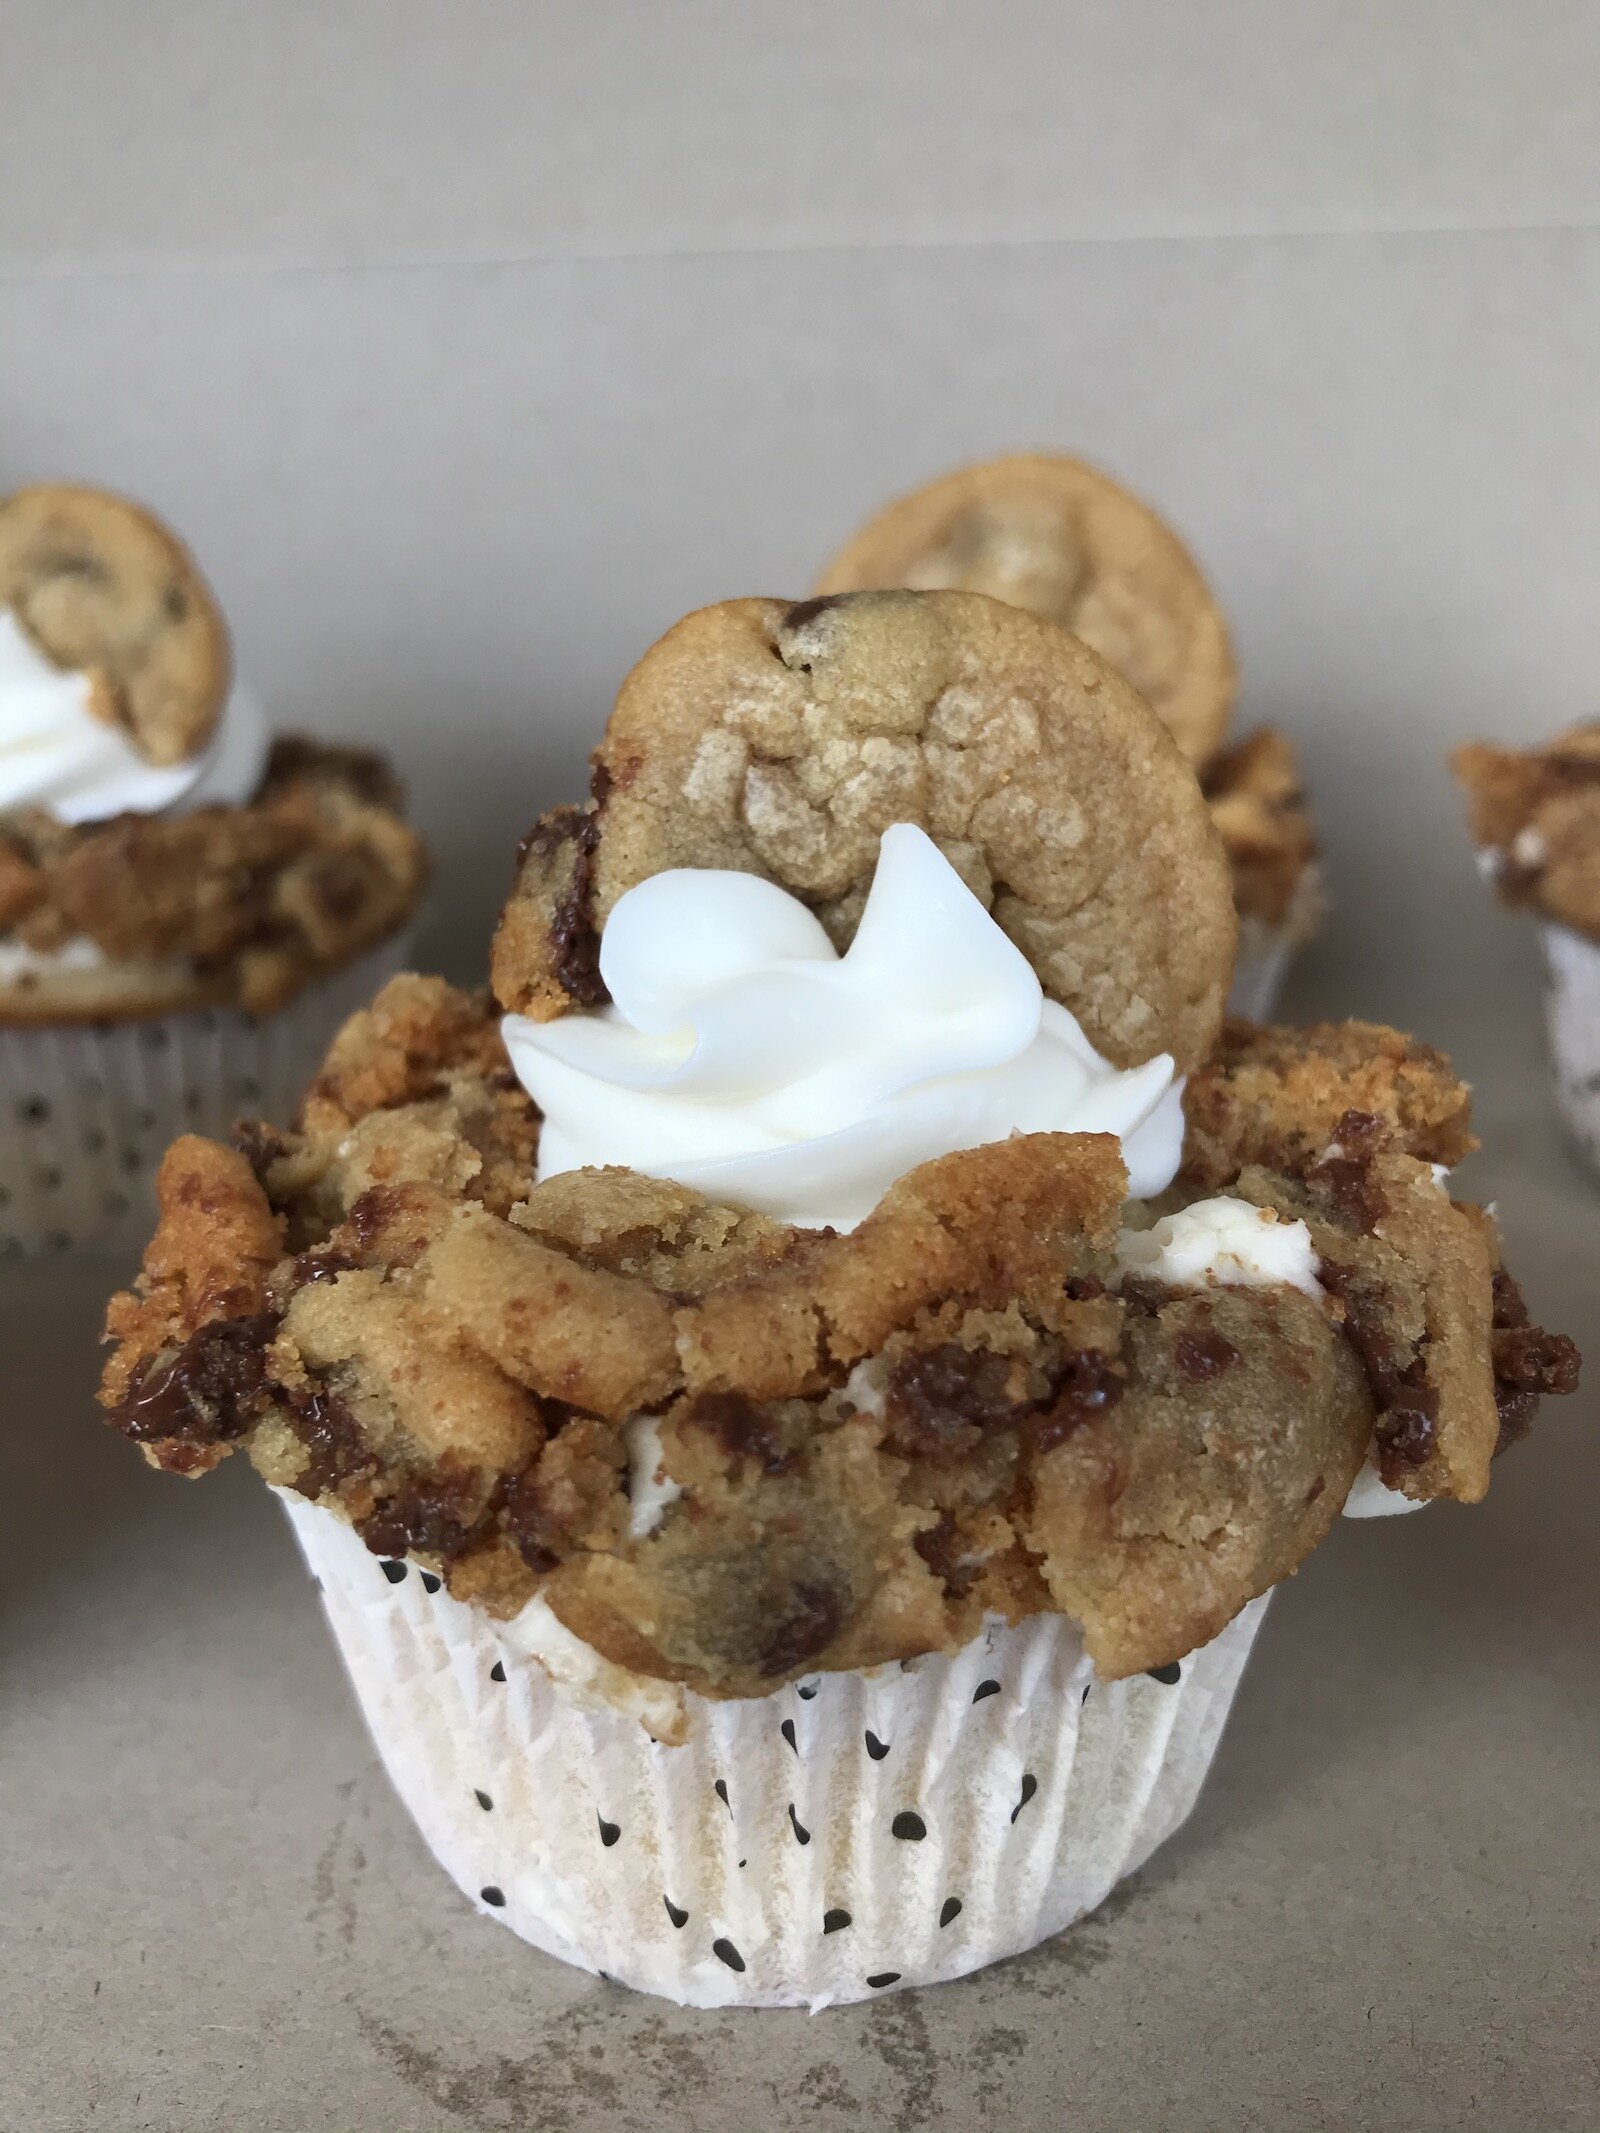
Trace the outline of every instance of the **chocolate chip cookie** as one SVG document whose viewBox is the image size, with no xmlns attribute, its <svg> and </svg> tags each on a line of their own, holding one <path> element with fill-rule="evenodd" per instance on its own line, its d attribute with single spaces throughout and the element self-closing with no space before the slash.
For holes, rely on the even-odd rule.
<svg viewBox="0 0 1600 2133">
<path fill-rule="evenodd" d="M 815 598 L 795 605 L 748 598 L 691 614 L 649 651 L 625 682 L 597 753 L 589 806 L 556 810 L 533 829 L 496 939 L 492 975 L 502 1005 L 542 1020 L 601 1001 L 597 937 L 618 897 L 645 877 L 672 867 L 727 868 L 761 874 L 804 900 L 843 949 L 860 917 L 884 829 L 896 821 L 922 825 L 1104 1056 L 1121 1067 L 1169 1051 L 1184 1071 L 1206 1057 L 1219 1025 L 1237 937 L 1227 863 L 1191 769 L 1161 723 L 1120 676 L 1084 645 L 1022 610 L 973 593 L 896 591 Z"/>
<path fill-rule="evenodd" d="M 229 635 L 209 589 L 180 541 L 153 516 L 118 496 L 85 487 L 42 485 L 22 489 L 0 501 L 0 608 L 9 608 L 40 651 L 60 668 L 89 675 L 94 712 L 120 729 L 144 760 L 155 766 L 171 766 L 197 756 L 212 739 L 232 673 Z"/>
<path fill-rule="evenodd" d="M 957 589 L 984 593 L 1052 620 L 1076 634 L 1128 679 L 1160 716 L 1192 762 L 1203 765 L 1221 744 L 1234 699 L 1235 673 L 1225 622 L 1195 562 L 1173 531 L 1146 505 L 1098 470 L 1073 457 L 1040 454 L 1005 457 L 948 474 L 885 507 L 849 540 L 817 579 L 819 594 L 894 587 Z"/>
</svg>

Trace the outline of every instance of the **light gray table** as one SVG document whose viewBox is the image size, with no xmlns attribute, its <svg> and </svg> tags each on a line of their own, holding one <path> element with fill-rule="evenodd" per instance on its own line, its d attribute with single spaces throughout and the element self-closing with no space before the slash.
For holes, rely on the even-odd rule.
<svg viewBox="0 0 1600 2133">
<path fill-rule="evenodd" d="M 105 1271 L 8 1265 L 1 1272 L 0 1558 L 0 2126 L 8 2133 L 366 2133 L 632 2133 L 632 2129 L 1070 2129 L 1578 2129 L 1600 2124 L 1595 2065 L 1596 1455 L 1594 1394 L 1548 1406 L 1540 1433 L 1502 1465 L 1488 1505 L 1342 1529 L 1273 1604 L 1207 1792 L 1188 1827 L 1093 1919 L 1034 1954 L 950 1987 L 824 2014 L 684 2012 L 560 1967 L 469 1910 L 428 1857 L 374 1762 L 283 1520 L 241 1462 L 195 1488 L 153 1474 L 97 1424 L 90 1399 Z M 1495 1154 L 1476 1159 L 1476 1189 L 1499 1196 L 1528 1293 L 1547 1322 L 1582 1334 L 1600 1260 L 1600 1198 L 1572 1177 L 1549 1123 L 1525 995 L 1482 1038 Z"/>
</svg>

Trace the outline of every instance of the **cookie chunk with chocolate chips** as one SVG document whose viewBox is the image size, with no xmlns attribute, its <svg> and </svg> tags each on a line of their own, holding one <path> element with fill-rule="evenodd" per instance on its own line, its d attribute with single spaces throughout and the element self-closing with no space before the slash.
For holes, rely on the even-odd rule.
<svg viewBox="0 0 1600 2133">
<path fill-rule="evenodd" d="M 1600 940 L 1600 721 L 1575 727 L 1537 750 L 1519 751 L 1475 742 L 1456 749 L 1451 766 L 1467 794 L 1473 840 L 1487 859 L 1497 891 L 1510 905 L 1531 907 L 1595 940 Z"/>
<path fill-rule="evenodd" d="M 971 593 L 883 592 L 801 602 L 733 601 L 686 617 L 647 654 L 625 683 L 598 752 L 590 806 L 550 815 L 533 831 L 494 946 L 494 989 L 505 1007 L 543 1020 L 600 1000 L 597 937 L 620 895 L 646 877 L 672 867 L 725 868 L 760 874 L 804 900 L 843 949 L 857 926 L 885 828 L 902 821 L 922 825 L 1105 1057 L 1122 1066 L 1168 1051 L 1187 1070 L 1210 1052 L 1231 970 L 1236 935 L 1225 859 L 1192 774 L 1167 732 L 1123 680 L 1081 644 L 1020 610 Z"/>
<path fill-rule="evenodd" d="M 1524 1428 L 1541 1393 L 1571 1389 L 1576 1353 L 1529 1323 L 1484 1217 L 1451 1202 L 1420 1152 L 1464 1137 L 1464 1098 L 1435 1059 L 1387 1115 L 1344 1113 L 1330 1145 L 1318 1107 L 1342 1057 L 1351 1094 L 1374 1034 L 1323 1032 L 1303 1057 L 1286 1037 L 1238 1038 L 1212 1077 L 1209 1136 L 1173 1207 L 1218 1186 L 1311 1229 L 1321 1288 L 1181 1286 L 1123 1272 L 1126 1172 L 1111 1136 L 1032 1134 L 937 1159 L 901 1178 L 855 1231 L 801 1230 L 621 1168 L 570 1172 L 532 1186 L 540 1119 L 507 1068 L 490 1001 L 429 980 L 401 979 L 340 1035 L 292 1131 L 247 1130 L 237 1150 L 180 1141 L 161 1174 L 162 1219 L 137 1286 L 110 1306 L 109 1416 L 156 1464 L 193 1475 L 241 1448 L 264 1476 L 344 1517 L 377 1553 L 414 1555 L 464 1600 L 506 1618 L 535 1597 L 612 1663 L 713 1696 L 757 1696 L 795 1675 L 959 1648 L 990 1614 L 1072 1613 L 1106 1677 L 1179 1659 L 1295 1566 L 1328 1530 L 1365 1459 L 1416 1497 L 1481 1495 L 1494 1442 Z M 668 1488 L 636 1501 L 632 1479 L 644 1457 Z"/>
<path fill-rule="evenodd" d="M 81 486 L 43 485 L 22 489 L 0 501 L 0 609 L 9 609 L 32 642 L 59 668 L 89 675 L 94 713 L 119 728 L 148 764 L 169 767 L 201 753 L 214 733 L 231 676 L 229 635 L 211 593 L 181 542 L 157 519 L 121 497 Z"/>
</svg>

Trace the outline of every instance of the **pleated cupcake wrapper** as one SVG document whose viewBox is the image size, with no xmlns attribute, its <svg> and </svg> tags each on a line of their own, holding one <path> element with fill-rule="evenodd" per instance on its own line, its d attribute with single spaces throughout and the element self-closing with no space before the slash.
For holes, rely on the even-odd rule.
<svg viewBox="0 0 1600 2133">
<path fill-rule="evenodd" d="M 400 935 L 301 993 L 281 1011 L 258 1020 L 232 1009 L 197 1009 L 143 1021 L 84 1025 L 0 1026 L 0 1252 L 136 1253 L 149 1236 L 154 1217 L 153 1175 L 168 1144 L 185 1131 L 224 1137 L 241 1115 L 287 1122 L 337 1030 L 407 959 L 409 935 Z"/>
<path fill-rule="evenodd" d="M 440 1865 L 478 1907 L 554 1957 L 685 2005 L 829 2005 L 957 1977 L 1037 1944 L 1092 1909 L 1186 1819 L 1201 1786 L 1265 1605 L 1258 1599 L 1212 1643 L 1158 1676 L 1100 1683 L 1072 1626 L 1059 1616 L 991 1628 L 959 1653 L 855 1674 L 824 1674 L 749 1702 L 685 1698 L 686 1737 L 676 1747 L 653 1740 L 637 1717 L 557 1685 L 537 1662 L 519 1656 L 487 1617 L 455 1601 L 415 1565 L 379 1562 L 331 1512 L 282 1496 L 384 1765 Z"/>
<path fill-rule="evenodd" d="M 1569 1134 L 1589 1167 L 1600 1175 L 1600 945 L 1566 927 L 1547 924 L 1541 929 L 1546 968 L 1545 1006 L 1547 1033 L 1558 1102 Z"/>
</svg>

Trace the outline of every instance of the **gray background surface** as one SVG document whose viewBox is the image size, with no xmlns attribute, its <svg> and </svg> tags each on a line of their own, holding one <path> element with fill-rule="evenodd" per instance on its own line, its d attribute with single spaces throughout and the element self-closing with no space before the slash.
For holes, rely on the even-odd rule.
<svg viewBox="0 0 1600 2133">
<path fill-rule="evenodd" d="M 224 595 L 245 666 L 282 719 L 385 740 L 405 767 L 442 865 L 420 959 L 474 976 L 520 830 L 573 787 L 621 673 L 685 607 L 740 591 L 796 592 L 865 510 L 953 461 L 1032 442 L 1084 450 L 1148 494 L 1191 536 L 1237 624 L 1246 718 L 1275 718 L 1302 742 L 1324 833 L 1335 907 L 1287 1008 L 1392 1017 L 1450 1047 L 1479 1088 L 1478 1191 L 1499 1197 L 1515 1260 L 1548 1323 L 1590 1328 L 1600 1210 L 1554 1140 L 1538 1054 L 1532 937 L 1481 897 L 1440 755 L 1462 733 L 1534 734 L 1595 711 L 1600 258 L 1595 9 L 1561 5 L 845 5 L 200 4 L 11 0 L 0 72 L 0 482 L 77 475 L 143 494 L 183 527 Z M 1275 1604 L 1202 1808 L 1129 1893 L 1059 1944 L 965 1985 L 823 2017 L 685 2015 L 566 1972 L 464 1911 L 377 1776 L 277 1515 L 240 1473 L 189 1491 L 147 1475 L 91 1422 L 92 1333 L 108 1274 L 0 1273 L 0 1800 L 0 2127 L 208 2129 L 794 2127 L 1592 2127 L 1596 1756 L 1593 1395 L 1554 1411 L 1482 1508 L 1340 1533 Z"/>
</svg>

